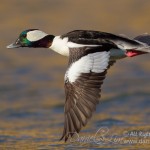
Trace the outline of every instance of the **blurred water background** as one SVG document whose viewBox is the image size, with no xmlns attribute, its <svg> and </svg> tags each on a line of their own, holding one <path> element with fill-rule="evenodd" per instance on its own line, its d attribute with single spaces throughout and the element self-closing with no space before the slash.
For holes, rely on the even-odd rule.
<svg viewBox="0 0 150 150">
<path fill-rule="evenodd" d="M 65 33 L 75 29 L 86 29 L 111 32 L 117 34 L 125 34 L 131 37 L 150 31 L 150 0 L 114 0 L 110 1 L 102 0 L 66 0 L 62 1 L 58 0 L 10 0 L 1 0 L 0 9 L 0 96 L 0 150 L 16 150 L 39 149 L 43 150 L 52 149 L 89 149 L 93 150 L 99 148 L 104 149 L 111 149 L 146 148 L 150 147 L 150 142 L 150 137 L 146 138 L 149 142 L 145 143 L 134 143 L 118 144 L 109 143 L 105 144 L 87 143 L 84 146 L 83 143 L 75 143 L 59 141 L 62 132 L 64 120 L 63 117 L 63 108 L 65 100 L 63 80 L 68 61 L 66 57 L 61 56 L 53 52 L 49 49 L 36 49 L 30 48 L 6 49 L 6 45 L 15 41 L 22 30 L 33 28 L 39 28 L 47 33 L 57 35 Z M 133 58 L 127 58 L 118 62 L 109 70 L 103 86 L 101 102 L 97 107 L 97 110 L 93 117 L 85 128 L 83 128 L 80 135 L 84 136 L 93 135 L 100 127 L 107 127 L 109 130 L 109 135 L 116 134 L 122 136 L 125 131 L 135 131 L 150 132 L 150 66 L 150 55 L 143 55 Z M 143 137 L 133 137 L 139 139 Z"/>
</svg>

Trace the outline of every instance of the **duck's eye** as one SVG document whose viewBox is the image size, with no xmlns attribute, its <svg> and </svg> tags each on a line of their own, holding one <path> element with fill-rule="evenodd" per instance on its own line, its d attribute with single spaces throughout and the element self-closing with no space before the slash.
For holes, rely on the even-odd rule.
<svg viewBox="0 0 150 150">
<path fill-rule="evenodd" d="M 23 34 L 22 37 L 25 38 L 26 38 L 26 34 Z"/>
</svg>

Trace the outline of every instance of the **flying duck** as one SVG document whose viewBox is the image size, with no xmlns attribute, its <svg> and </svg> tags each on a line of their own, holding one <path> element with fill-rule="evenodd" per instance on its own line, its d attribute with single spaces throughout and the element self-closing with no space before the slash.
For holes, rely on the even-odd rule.
<svg viewBox="0 0 150 150">
<path fill-rule="evenodd" d="M 123 35 L 117 35 L 109 33 L 97 31 L 85 30 L 77 30 L 58 36 L 50 35 L 44 32 L 37 29 L 30 29 L 24 31 L 20 34 L 18 39 L 12 44 L 6 47 L 9 48 L 30 47 L 37 48 L 49 48 L 58 53 L 65 56 L 69 56 L 68 68 L 65 74 L 64 81 L 65 79 L 65 89 L 66 99 L 64 109 L 64 128 L 61 140 L 64 139 L 66 142 L 70 136 L 71 138 L 75 132 L 79 133 L 82 127 L 86 125 L 88 120 L 91 118 L 92 114 L 96 109 L 96 106 L 99 102 L 100 98 L 101 86 L 109 68 L 119 59 L 127 57 L 132 57 L 150 52 L 150 34 L 145 34 L 138 36 L 133 39 L 127 37 Z"/>
</svg>

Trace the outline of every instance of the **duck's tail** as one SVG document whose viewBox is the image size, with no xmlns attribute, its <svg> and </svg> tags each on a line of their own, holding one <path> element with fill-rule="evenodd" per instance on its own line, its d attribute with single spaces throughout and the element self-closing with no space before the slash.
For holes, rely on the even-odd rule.
<svg viewBox="0 0 150 150">
<path fill-rule="evenodd" d="M 134 38 L 133 40 L 140 44 L 140 46 L 136 48 L 132 49 L 128 49 L 126 53 L 126 56 L 131 57 L 132 57 L 143 54 L 150 53 L 150 34 L 145 33 L 145 34 L 140 35 Z"/>
<path fill-rule="evenodd" d="M 150 34 L 146 33 L 141 35 L 140 35 L 134 38 L 134 40 L 136 40 L 146 44 L 149 46 L 150 46 Z"/>
</svg>

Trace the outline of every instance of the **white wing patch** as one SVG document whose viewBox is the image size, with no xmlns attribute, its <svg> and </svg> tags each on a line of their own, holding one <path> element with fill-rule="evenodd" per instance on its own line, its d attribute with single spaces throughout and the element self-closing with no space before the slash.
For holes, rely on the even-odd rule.
<svg viewBox="0 0 150 150">
<path fill-rule="evenodd" d="M 91 71 L 96 73 L 100 73 L 104 71 L 106 69 L 107 69 L 109 63 L 109 59 L 110 55 L 109 52 L 98 52 L 90 54 L 89 54 L 81 58 L 77 61 L 72 64 L 66 73 L 65 78 L 67 77 L 69 80 L 69 82 L 75 82 L 76 80 L 80 75 L 80 74 L 85 73 L 89 73 Z"/>
<path fill-rule="evenodd" d="M 69 48 L 74 48 L 87 47 L 85 46 L 89 47 L 93 47 L 102 46 L 100 45 L 93 45 L 83 44 L 79 44 L 72 42 L 68 42 L 67 45 Z"/>
<path fill-rule="evenodd" d="M 44 32 L 39 30 L 34 30 L 27 33 L 27 39 L 30 41 L 36 41 L 41 39 L 47 35 L 49 35 Z"/>
</svg>

